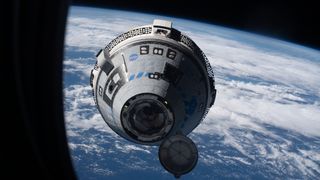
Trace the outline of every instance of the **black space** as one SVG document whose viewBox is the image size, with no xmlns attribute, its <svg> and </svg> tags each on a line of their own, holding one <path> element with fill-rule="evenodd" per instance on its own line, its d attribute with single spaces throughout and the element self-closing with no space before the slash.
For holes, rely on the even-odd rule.
<svg viewBox="0 0 320 180">
<path fill-rule="evenodd" d="M 72 4 L 76 5 L 106 7 L 107 8 L 120 9 L 167 15 L 187 18 L 211 23 L 247 31 L 269 36 L 285 40 L 318 49 L 320 49 L 320 29 L 318 25 L 319 19 L 319 9 L 315 2 L 301 1 L 297 2 L 291 1 L 235 1 L 229 0 L 213 1 L 195 0 L 197 1 L 175 0 L 165 0 L 157 1 L 145 0 L 133 1 L 119 0 L 113 1 L 91 0 L 89 2 L 85 2 L 85 0 L 74 0 Z"/>
</svg>

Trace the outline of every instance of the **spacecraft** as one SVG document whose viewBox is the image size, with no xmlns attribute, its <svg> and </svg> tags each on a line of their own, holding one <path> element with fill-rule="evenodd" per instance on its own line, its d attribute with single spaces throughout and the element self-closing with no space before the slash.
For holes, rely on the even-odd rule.
<svg viewBox="0 0 320 180">
<path fill-rule="evenodd" d="M 159 159 L 163 167 L 177 178 L 189 172 L 196 166 L 198 159 L 198 151 L 194 142 L 186 136 L 200 124 L 215 101 L 216 91 L 213 71 L 204 53 L 189 37 L 172 27 L 172 22 L 155 19 L 152 24 L 135 28 L 118 36 L 96 54 L 97 61 L 91 72 L 90 83 L 92 87 L 95 103 L 104 120 L 112 130 L 122 137 L 135 143 L 159 146 Z"/>
</svg>

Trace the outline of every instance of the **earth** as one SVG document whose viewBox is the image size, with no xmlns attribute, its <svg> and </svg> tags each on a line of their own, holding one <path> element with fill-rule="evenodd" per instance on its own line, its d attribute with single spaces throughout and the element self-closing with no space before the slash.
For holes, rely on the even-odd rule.
<svg viewBox="0 0 320 180">
<path fill-rule="evenodd" d="M 206 118 L 194 131 L 188 135 L 197 145 L 199 152 L 199 162 L 193 171 L 185 175 L 180 179 L 318 179 L 320 175 L 320 51 L 288 42 L 224 27 L 182 19 L 157 15 L 115 10 L 81 7 L 72 7 L 69 12 L 65 44 L 64 73 L 64 101 L 65 117 L 69 147 L 75 169 L 79 179 L 175 179 L 172 175 L 165 171 L 158 160 L 158 147 L 146 146 L 132 143 L 120 137 L 109 128 L 102 118 L 95 106 L 89 81 L 90 72 L 96 61 L 95 57 L 96 53 L 114 38 L 131 28 L 152 23 L 154 19 L 162 19 L 172 21 L 175 28 L 185 33 L 194 40 L 207 56 L 214 70 L 216 82 L 217 96 L 215 103 L 209 112 Z"/>
</svg>

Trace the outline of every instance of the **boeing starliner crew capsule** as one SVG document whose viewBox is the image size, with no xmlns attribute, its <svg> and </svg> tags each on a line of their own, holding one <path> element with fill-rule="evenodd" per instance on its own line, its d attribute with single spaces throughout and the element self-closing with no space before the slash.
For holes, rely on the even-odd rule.
<svg viewBox="0 0 320 180">
<path fill-rule="evenodd" d="M 199 125 L 206 115 L 209 109 L 214 103 L 216 94 L 213 71 L 207 58 L 197 45 L 187 36 L 172 27 L 172 23 L 164 20 L 154 20 L 153 24 L 135 28 L 115 38 L 103 49 L 97 53 L 97 61 L 91 72 L 90 83 L 93 89 L 93 94 L 96 105 L 102 116 L 111 129 L 124 138 L 133 142 L 146 145 L 159 145 L 159 160 L 166 170 L 178 177 L 191 171 L 197 163 L 198 157 L 198 151 L 192 140 L 186 136 Z"/>
</svg>

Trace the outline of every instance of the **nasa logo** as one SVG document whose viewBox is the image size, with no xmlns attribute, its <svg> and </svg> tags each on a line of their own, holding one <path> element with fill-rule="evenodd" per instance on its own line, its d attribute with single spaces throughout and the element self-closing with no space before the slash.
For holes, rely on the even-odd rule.
<svg viewBox="0 0 320 180">
<path fill-rule="evenodd" d="M 136 60 L 138 57 L 138 55 L 136 54 L 132 54 L 129 56 L 129 60 L 132 61 Z"/>
</svg>

